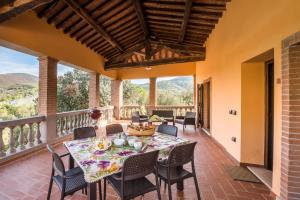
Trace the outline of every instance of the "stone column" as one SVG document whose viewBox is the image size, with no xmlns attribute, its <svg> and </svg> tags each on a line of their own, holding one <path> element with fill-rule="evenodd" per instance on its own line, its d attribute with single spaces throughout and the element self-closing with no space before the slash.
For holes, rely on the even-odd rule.
<svg viewBox="0 0 300 200">
<path fill-rule="evenodd" d="M 38 58 L 39 62 L 39 90 L 38 111 L 39 115 L 42 115 L 46 116 L 46 121 L 41 123 L 40 129 L 41 131 L 41 142 L 50 142 L 54 140 L 57 136 L 56 129 L 56 123 L 57 101 L 57 66 L 58 60 L 47 56 L 41 56 Z"/>
<path fill-rule="evenodd" d="M 99 107 L 100 99 L 99 82 L 100 75 L 96 72 L 90 72 L 89 75 L 89 108 Z"/>
<path fill-rule="evenodd" d="M 157 103 L 156 100 L 156 82 L 157 78 L 155 77 L 151 78 L 150 77 L 150 81 L 149 96 L 149 101 L 148 114 L 151 114 L 152 112 L 152 110 L 154 110 Z"/>
<path fill-rule="evenodd" d="M 121 117 L 121 112 L 120 110 L 123 105 L 123 87 L 122 80 L 113 80 L 111 86 L 111 105 L 114 106 L 114 116 L 118 121 Z"/>
</svg>

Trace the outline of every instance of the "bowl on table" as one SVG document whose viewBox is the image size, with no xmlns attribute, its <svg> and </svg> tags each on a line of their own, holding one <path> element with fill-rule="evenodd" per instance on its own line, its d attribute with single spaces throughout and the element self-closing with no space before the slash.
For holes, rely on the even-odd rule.
<svg viewBox="0 0 300 200">
<path fill-rule="evenodd" d="M 135 149 L 135 150 L 140 151 L 141 150 L 143 145 L 141 141 L 136 141 L 136 143 L 135 141 L 133 145 Z"/>
<path fill-rule="evenodd" d="M 125 142 L 125 139 L 121 138 L 117 138 L 113 140 L 115 146 L 123 146 Z"/>
</svg>

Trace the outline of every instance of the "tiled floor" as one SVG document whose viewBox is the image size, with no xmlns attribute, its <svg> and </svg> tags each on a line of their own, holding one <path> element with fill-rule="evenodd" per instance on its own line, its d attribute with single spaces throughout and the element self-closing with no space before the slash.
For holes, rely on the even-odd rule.
<svg viewBox="0 0 300 200">
<path fill-rule="evenodd" d="M 178 127 L 180 131 L 179 135 L 186 138 L 199 142 L 196 147 L 195 158 L 198 179 L 201 191 L 202 199 L 209 200 L 217 200 L 221 199 L 232 200 L 248 200 L 252 199 L 259 200 L 275 199 L 271 196 L 267 187 L 261 184 L 255 184 L 244 182 L 233 181 L 228 175 L 224 169 L 223 165 L 234 165 L 227 155 L 206 135 L 202 132 L 194 132 L 193 128 L 189 128 L 183 134 L 182 127 Z M 0 200 L 21 199 L 25 200 L 46 199 L 51 165 L 51 159 L 49 154 L 45 150 L 33 156 L 18 160 L 8 165 L 0 167 Z M 184 192 L 177 192 L 175 184 L 173 187 L 173 199 L 196 199 L 193 179 L 185 181 L 185 188 Z M 86 199 L 86 196 L 79 192 L 70 196 L 65 199 Z M 59 199 L 58 189 L 54 185 L 51 199 Z M 108 199 L 117 199 L 116 195 L 109 186 L 109 190 Z M 156 194 L 152 193 L 145 196 L 145 199 L 157 199 Z M 162 199 L 168 199 L 167 192 L 162 188 Z M 61 146 L 56 148 L 58 152 L 63 152 L 66 150 Z"/>
</svg>

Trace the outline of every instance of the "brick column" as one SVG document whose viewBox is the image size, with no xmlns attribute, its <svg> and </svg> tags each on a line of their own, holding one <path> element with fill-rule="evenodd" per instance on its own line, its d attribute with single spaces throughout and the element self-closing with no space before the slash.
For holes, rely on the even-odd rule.
<svg viewBox="0 0 300 200">
<path fill-rule="evenodd" d="M 197 109 L 197 83 L 196 76 L 194 73 L 193 78 L 194 93 L 193 100 L 195 112 Z"/>
<path fill-rule="evenodd" d="M 282 55 L 282 117 L 281 160 L 281 183 L 280 198 L 281 200 L 294 199 L 300 199 L 300 78 L 300 45 L 292 45 L 289 43 L 296 43 L 300 41 L 300 34 L 298 34 L 298 37 L 291 37 L 286 40 L 283 44 Z M 294 40 L 298 38 L 298 41 Z"/>
<path fill-rule="evenodd" d="M 99 83 L 99 79 L 100 77 L 98 73 L 96 72 L 90 72 L 89 75 L 89 108 L 99 107 L 100 98 Z"/>
<path fill-rule="evenodd" d="M 119 120 L 121 116 L 120 110 L 123 104 L 123 87 L 122 80 L 113 80 L 111 86 L 111 105 L 114 106 L 114 117 Z"/>
<path fill-rule="evenodd" d="M 46 116 L 46 121 L 42 123 L 40 128 L 41 130 L 41 138 L 42 142 L 50 142 L 57 137 L 56 128 L 56 123 L 57 101 L 57 66 L 58 60 L 47 56 L 41 56 L 38 58 L 39 62 L 39 92 L 38 107 L 38 111 L 39 115 L 43 115 Z"/>
<path fill-rule="evenodd" d="M 155 76 L 154 78 L 150 78 L 150 82 L 149 97 L 149 104 L 150 106 L 154 106 L 155 108 L 156 104 L 156 82 L 157 78 Z"/>
</svg>

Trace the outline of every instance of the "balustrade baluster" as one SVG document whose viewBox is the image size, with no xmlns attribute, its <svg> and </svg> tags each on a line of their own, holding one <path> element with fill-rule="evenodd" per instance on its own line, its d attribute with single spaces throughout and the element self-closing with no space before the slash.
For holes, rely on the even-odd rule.
<svg viewBox="0 0 300 200">
<path fill-rule="evenodd" d="M 9 147 L 8 152 L 11 154 L 16 152 L 15 146 L 14 131 L 14 127 L 9 127 L 10 130 L 9 135 Z"/>
<path fill-rule="evenodd" d="M 60 137 L 63 136 L 64 126 L 63 119 L 61 116 L 59 119 L 60 129 L 58 133 L 59 138 Z"/>
<path fill-rule="evenodd" d="M 78 128 L 78 122 L 77 124 L 78 120 L 78 115 L 75 115 L 74 118 L 74 129 L 77 128 Z"/>
<path fill-rule="evenodd" d="M 41 138 L 40 126 L 40 122 L 37 122 L 36 125 L 37 125 L 36 130 L 35 141 L 35 145 L 41 144 L 42 143 L 40 138 Z"/>
<path fill-rule="evenodd" d="M 73 118 L 73 116 L 71 116 L 69 117 L 70 123 L 70 128 L 69 133 L 73 132 L 74 126 L 73 121 L 74 123 Z"/>
<path fill-rule="evenodd" d="M 28 140 L 27 146 L 30 147 L 34 146 L 33 145 L 33 136 L 32 125 L 34 124 L 30 123 L 32 124 L 27 124 L 29 125 Z"/>
<path fill-rule="evenodd" d="M 4 150 L 4 144 L 2 134 L 3 136 L 3 128 L 0 128 L 0 157 L 4 157 L 6 154 Z"/>
<path fill-rule="evenodd" d="M 20 132 L 18 140 L 19 144 L 18 149 L 18 151 L 21 151 L 25 149 L 24 140 L 24 129 L 23 131 L 24 125 L 20 125 Z"/>
<path fill-rule="evenodd" d="M 67 123 L 67 117 L 63 117 L 62 119 L 64 122 L 64 135 L 68 134 L 67 133 L 67 131 L 68 127 L 66 126 L 68 126 Z"/>
</svg>

